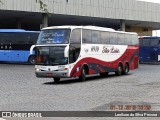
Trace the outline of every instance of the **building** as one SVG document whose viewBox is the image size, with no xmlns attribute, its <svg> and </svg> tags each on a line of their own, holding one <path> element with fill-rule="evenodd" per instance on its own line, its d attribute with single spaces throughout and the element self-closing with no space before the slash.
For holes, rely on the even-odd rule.
<svg viewBox="0 0 160 120">
<path fill-rule="evenodd" d="M 160 4 L 154 3 L 145 2 L 137 0 L 43 0 L 47 7 L 50 14 L 42 13 L 38 3 L 36 3 L 36 0 L 1 0 L 3 4 L 0 3 L 0 28 L 20 28 L 30 30 L 38 30 L 42 27 L 60 25 L 93 25 L 106 27 L 110 27 L 118 30 L 129 31 L 134 31 L 141 35 L 151 35 L 153 30 L 160 29 Z"/>
</svg>

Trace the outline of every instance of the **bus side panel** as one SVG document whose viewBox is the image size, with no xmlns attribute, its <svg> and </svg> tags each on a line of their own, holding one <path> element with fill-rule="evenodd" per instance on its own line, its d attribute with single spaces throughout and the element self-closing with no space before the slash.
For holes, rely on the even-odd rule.
<svg viewBox="0 0 160 120">
<path fill-rule="evenodd" d="M 9 57 L 10 51 L 8 50 L 0 50 L 0 61 L 10 61 L 10 55 Z"/>
<path fill-rule="evenodd" d="M 140 49 L 140 62 L 149 62 L 150 60 L 150 55 L 149 57 L 150 52 L 149 48 L 144 46 L 141 46 Z"/>
<path fill-rule="evenodd" d="M 10 61 L 13 62 L 28 62 L 28 59 L 29 51 L 22 51 L 18 50 L 20 51 L 16 50 L 14 51 L 12 51 L 10 55 L 11 56 Z"/>
<path fill-rule="evenodd" d="M 155 46 L 154 46 L 152 47 L 151 48 L 151 54 L 150 55 L 151 61 L 156 62 L 158 62 L 158 57 L 159 51 L 159 47 Z"/>
</svg>

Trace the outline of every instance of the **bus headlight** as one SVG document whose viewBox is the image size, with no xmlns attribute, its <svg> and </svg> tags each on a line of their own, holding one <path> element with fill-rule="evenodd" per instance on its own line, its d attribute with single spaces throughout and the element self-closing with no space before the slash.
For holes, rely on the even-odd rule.
<svg viewBox="0 0 160 120">
<path fill-rule="evenodd" d="M 35 71 L 40 71 L 40 69 L 36 68 L 35 67 Z"/>
<path fill-rule="evenodd" d="M 64 71 L 69 69 L 67 68 L 62 68 L 57 71 Z"/>
</svg>

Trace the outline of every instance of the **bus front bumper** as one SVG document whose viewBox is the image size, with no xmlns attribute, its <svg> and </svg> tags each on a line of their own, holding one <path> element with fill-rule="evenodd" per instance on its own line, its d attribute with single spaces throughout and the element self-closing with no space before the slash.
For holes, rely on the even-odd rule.
<svg viewBox="0 0 160 120">
<path fill-rule="evenodd" d="M 68 77 L 68 72 L 66 71 L 35 71 L 36 77 L 43 78 L 68 78 L 69 76 Z"/>
</svg>

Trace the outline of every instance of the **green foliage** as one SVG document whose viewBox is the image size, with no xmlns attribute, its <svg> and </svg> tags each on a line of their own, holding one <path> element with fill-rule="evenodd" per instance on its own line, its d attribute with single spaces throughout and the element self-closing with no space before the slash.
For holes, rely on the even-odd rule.
<svg viewBox="0 0 160 120">
<path fill-rule="evenodd" d="M 47 5 L 41 0 L 36 0 L 36 2 L 40 4 L 40 10 L 42 10 L 44 12 L 49 13 L 47 7 Z"/>
<path fill-rule="evenodd" d="M 4 3 L 0 0 L 0 4 L 2 4 Z"/>
<path fill-rule="evenodd" d="M 36 0 L 36 2 L 40 4 L 40 10 L 42 10 L 44 12 L 49 13 L 47 7 L 47 5 L 41 0 Z M 3 4 L 2 0 L 0 0 L 0 4 Z"/>
</svg>

